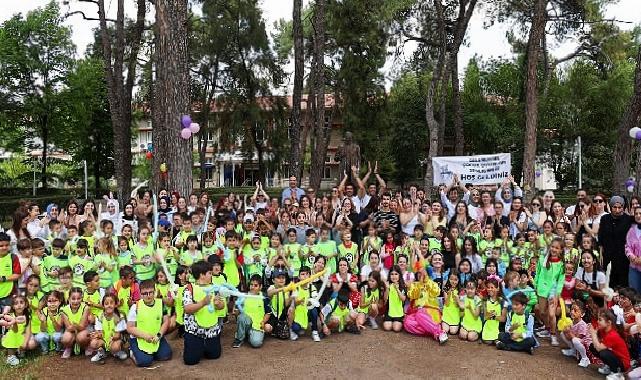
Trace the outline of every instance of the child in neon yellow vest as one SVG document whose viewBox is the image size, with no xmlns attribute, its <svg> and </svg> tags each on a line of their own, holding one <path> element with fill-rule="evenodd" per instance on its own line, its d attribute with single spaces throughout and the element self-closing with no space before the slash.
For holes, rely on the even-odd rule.
<svg viewBox="0 0 641 380">
<path fill-rule="evenodd" d="M 100 288 L 100 278 L 97 272 L 93 271 L 85 272 L 84 278 L 86 289 L 83 298 L 84 304 L 90 308 L 90 313 L 88 317 L 88 322 L 91 326 L 95 323 L 95 318 L 101 314 L 103 310 L 102 303 L 102 298 L 105 294 L 105 290 Z"/>
<path fill-rule="evenodd" d="M 85 349 L 89 345 L 90 341 L 89 333 L 87 330 L 88 318 L 90 310 L 83 302 L 83 292 L 76 288 L 69 293 L 68 305 L 62 307 L 62 320 L 65 327 L 65 331 L 62 337 L 62 345 L 65 348 L 61 358 L 66 359 L 71 356 L 73 345 L 77 344 L 81 349 Z"/>
<path fill-rule="evenodd" d="M 358 245 L 351 241 L 351 232 L 347 230 L 342 233 L 342 243 L 338 246 L 338 250 L 339 258 L 346 258 L 353 272 L 354 273 L 358 273 L 359 268 L 357 267 L 358 259 Z"/>
<path fill-rule="evenodd" d="M 240 348 L 246 337 L 250 345 L 255 348 L 262 346 L 265 333 L 268 334 L 272 331 L 272 327 L 268 322 L 271 315 L 271 309 L 269 299 L 245 298 L 242 302 L 242 311 L 237 320 L 237 327 L 233 344 L 233 348 Z M 256 274 L 249 279 L 249 294 L 256 295 L 261 294 L 263 280 L 260 275 Z"/>
<path fill-rule="evenodd" d="M 240 273 L 239 269 L 242 265 L 239 261 L 239 251 L 238 246 L 239 240 L 239 236 L 235 231 L 231 230 L 225 233 L 224 240 L 225 240 L 223 248 L 223 270 L 228 282 L 237 288 L 240 284 Z"/>
<path fill-rule="evenodd" d="M 301 258 L 301 244 L 297 243 L 296 236 L 296 229 L 290 228 L 287 232 L 287 244 L 284 246 L 287 258 L 287 260 L 293 270 L 294 278 L 299 278 L 299 272 L 302 265 Z"/>
<path fill-rule="evenodd" d="M 60 268 L 65 267 L 69 267 L 69 261 L 63 258 L 63 248 L 60 247 L 60 241 L 64 247 L 64 242 L 60 239 L 54 239 L 52 246 L 51 255 L 44 257 L 41 266 L 41 271 L 40 275 L 41 283 L 41 288 L 46 292 L 56 289 L 60 284 L 58 276 Z"/>
<path fill-rule="evenodd" d="M 330 270 L 332 274 L 336 273 L 337 269 L 336 264 L 336 258 L 338 255 L 338 250 L 335 241 L 329 239 L 329 229 L 326 227 L 321 227 L 320 234 L 320 239 L 316 246 L 316 252 L 320 255 L 324 256 L 327 261 L 326 267 Z"/>
<path fill-rule="evenodd" d="M 153 279 L 156 271 L 154 263 L 154 248 L 152 244 L 149 244 L 149 235 L 150 231 L 148 227 L 142 227 L 139 231 L 139 240 L 132 248 L 132 252 L 134 255 L 133 261 L 132 261 L 136 275 L 136 279 L 139 281 Z"/>
<path fill-rule="evenodd" d="M 169 326 L 169 320 L 168 316 L 163 314 L 162 302 L 156 299 L 155 285 L 153 280 L 145 280 L 140 283 L 140 291 L 142 299 L 135 303 L 131 308 L 128 314 L 127 331 L 130 336 L 130 348 L 133 354 L 132 358 L 138 367 L 147 367 L 151 365 L 154 360 L 161 361 L 165 361 L 171 359 L 171 349 L 164 336 Z"/>
<path fill-rule="evenodd" d="M 106 352 L 110 352 L 115 357 L 122 361 L 127 359 L 128 355 L 123 351 L 123 334 L 126 330 L 126 320 L 124 316 L 120 315 L 116 307 L 118 300 L 116 296 L 111 294 L 106 294 L 102 301 L 104 312 L 96 318 L 95 329 L 90 345 L 91 349 L 95 350 L 96 354 L 91 359 L 91 363 L 98 363 L 103 361 L 107 356 Z"/>
<path fill-rule="evenodd" d="M 533 334 L 534 318 L 533 316 L 525 312 L 526 306 L 529 298 L 520 292 L 518 292 L 511 296 L 512 312 L 508 313 L 504 331 L 499 334 L 499 341 L 496 342 L 497 349 L 501 350 L 516 351 L 522 351 L 534 354 L 534 349 L 538 344 Z"/>
<path fill-rule="evenodd" d="M 84 278 L 84 274 L 96 268 L 92 256 L 89 255 L 89 247 L 87 241 L 82 238 L 78 242 L 76 248 L 76 254 L 70 257 L 69 262 L 69 266 L 71 267 L 73 276 L 73 286 L 83 289 L 85 288 Z"/>
</svg>

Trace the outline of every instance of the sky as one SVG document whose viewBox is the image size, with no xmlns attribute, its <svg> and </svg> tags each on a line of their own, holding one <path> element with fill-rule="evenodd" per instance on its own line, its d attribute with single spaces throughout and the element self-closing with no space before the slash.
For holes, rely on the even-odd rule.
<svg viewBox="0 0 641 380">
<path fill-rule="evenodd" d="M 466 38 L 466 45 L 461 48 L 459 59 L 460 73 L 464 73 L 464 68 L 472 57 L 477 56 L 484 58 L 504 58 L 508 59 L 513 56 L 506 38 L 506 32 L 515 25 L 499 24 L 488 28 L 484 27 L 485 10 L 477 9 L 470 23 Z M 621 29 L 630 29 L 635 25 L 641 25 L 641 0 L 619 0 L 616 4 L 610 5 L 605 14 L 606 18 L 614 18 L 631 22 L 634 24 L 618 24 Z M 81 16 L 76 15 L 68 18 L 65 23 L 72 28 L 74 42 L 77 48 L 79 58 L 83 55 L 88 44 L 92 42 L 93 36 L 92 28 L 97 27 L 97 22 L 83 20 Z M 279 19 L 292 19 L 292 2 L 288 0 L 262 0 L 261 4 L 268 27 L 273 30 L 272 24 Z M 16 13 L 25 13 L 32 9 L 46 5 L 49 0 L 26 0 L 14 1 L 0 0 L 0 22 L 4 21 Z M 89 17 L 96 17 L 97 7 L 93 4 L 78 3 L 74 0 L 69 1 L 70 5 L 66 5 L 60 0 L 62 12 L 82 10 Z M 395 69 L 399 68 L 402 62 L 390 56 L 383 69 L 388 89 L 395 74 Z M 553 46 L 551 50 L 554 55 L 563 56 L 574 50 L 577 42 L 571 38 L 561 46 Z M 135 0 L 126 0 L 126 12 L 133 18 L 135 14 Z M 108 14 L 115 15 L 117 1 L 111 0 L 105 0 Z M 413 49 L 411 45 L 406 45 L 404 53 L 405 57 L 409 57 Z M 293 64 L 285 69 L 293 73 Z M 308 4 L 308 0 L 304 0 L 304 4 Z"/>
</svg>

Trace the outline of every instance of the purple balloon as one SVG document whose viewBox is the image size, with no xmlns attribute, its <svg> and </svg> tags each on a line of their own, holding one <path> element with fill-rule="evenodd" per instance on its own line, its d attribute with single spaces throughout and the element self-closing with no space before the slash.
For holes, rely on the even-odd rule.
<svg viewBox="0 0 641 380">
<path fill-rule="evenodd" d="M 190 129 L 189 128 L 185 128 L 183 129 L 182 129 L 180 134 L 182 138 L 186 140 L 190 138 L 192 133 Z"/>
<path fill-rule="evenodd" d="M 632 178 L 630 178 L 626 180 L 625 185 L 627 187 L 632 187 L 630 186 L 634 187 L 635 185 L 635 180 Z"/>
<path fill-rule="evenodd" d="M 542 172 L 537 170 L 535 173 L 535 175 L 537 178 L 541 176 L 542 173 L 540 173 Z"/>
<path fill-rule="evenodd" d="M 641 140 L 641 130 L 639 131 L 637 131 L 635 137 L 636 140 Z"/>
<path fill-rule="evenodd" d="M 189 128 L 192 122 L 190 115 L 183 115 L 181 119 L 181 123 L 183 128 Z"/>
</svg>

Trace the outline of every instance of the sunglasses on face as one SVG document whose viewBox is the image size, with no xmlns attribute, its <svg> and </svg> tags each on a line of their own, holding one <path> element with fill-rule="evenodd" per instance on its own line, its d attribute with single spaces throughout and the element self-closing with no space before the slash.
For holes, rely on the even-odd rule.
<svg viewBox="0 0 641 380">
<path fill-rule="evenodd" d="M 538 203 L 532 203 L 532 206 L 536 206 L 539 207 L 542 206 Z"/>
<path fill-rule="evenodd" d="M 594 199 L 594 203 L 604 203 L 604 200 L 602 199 Z"/>
<path fill-rule="evenodd" d="M 141 292 L 140 294 L 143 296 L 149 296 L 155 294 L 155 291 L 148 291 L 146 292 Z"/>
</svg>

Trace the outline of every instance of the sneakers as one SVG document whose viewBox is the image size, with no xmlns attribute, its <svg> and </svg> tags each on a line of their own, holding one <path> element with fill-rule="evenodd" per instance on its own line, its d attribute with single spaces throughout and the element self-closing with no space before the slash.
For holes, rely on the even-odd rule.
<svg viewBox="0 0 641 380">
<path fill-rule="evenodd" d="M 122 361 L 126 360 L 128 357 L 127 353 L 121 350 L 121 351 L 116 352 L 113 356 Z"/>
<path fill-rule="evenodd" d="M 625 378 L 624 374 L 620 372 L 616 372 L 618 373 L 612 373 L 606 376 L 606 380 L 624 380 Z"/>
<path fill-rule="evenodd" d="M 507 345 L 504 343 L 500 341 L 497 341 L 496 344 L 497 349 L 500 350 L 507 350 Z"/>
<path fill-rule="evenodd" d="M 535 347 L 530 347 L 528 351 L 528 352 L 530 355 L 534 355 L 535 349 Z"/>
<path fill-rule="evenodd" d="M 14 355 L 9 355 L 6 360 L 6 364 L 13 367 L 18 366 L 20 363 L 19 359 Z"/>
<path fill-rule="evenodd" d="M 373 330 L 377 330 L 379 327 L 374 317 L 369 317 L 369 321 L 371 326 Z"/>
<path fill-rule="evenodd" d="M 603 375 L 608 375 L 612 372 L 611 371 L 609 367 L 610 366 L 605 365 L 599 368 L 598 367 L 598 372 Z"/>
<path fill-rule="evenodd" d="M 448 337 L 447 333 L 443 332 L 441 332 L 438 337 L 439 344 L 443 344 L 448 341 Z"/>
<path fill-rule="evenodd" d="M 555 335 L 551 335 L 551 345 L 557 347 L 555 346 L 559 346 L 559 342 L 557 336 Z"/>
<path fill-rule="evenodd" d="M 350 333 L 358 335 L 362 333 L 361 332 L 359 328 L 352 324 L 353 325 L 349 325 L 345 328 L 345 332 L 346 331 Z"/>
<path fill-rule="evenodd" d="M 542 338 L 549 338 L 551 335 L 549 331 L 545 330 L 542 330 L 536 333 L 536 335 L 537 337 Z"/>
<path fill-rule="evenodd" d="M 318 331 L 313 330 L 311 334 L 312 340 L 315 342 L 320 342 L 321 340 Z"/>
<path fill-rule="evenodd" d="M 591 363 L 589 358 L 585 357 L 586 358 L 582 358 L 577 365 L 583 368 L 587 368 Z"/>
<path fill-rule="evenodd" d="M 232 347 L 235 348 L 240 348 L 242 344 L 242 341 L 238 340 L 234 340 Z"/>
<path fill-rule="evenodd" d="M 65 348 L 61 357 L 62 359 L 66 359 L 70 358 L 72 353 L 72 349 L 70 348 Z"/>
<path fill-rule="evenodd" d="M 106 355 L 104 351 L 102 350 L 98 350 L 95 355 L 91 358 L 91 362 L 94 363 L 103 363 L 106 358 Z"/>
<path fill-rule="evenodd" d="M 89 348 L 85 349 L 85 355 L 86 357 L 90 357 L 94 355 L 95 353 L 96 352 L 92 349 L 88 347 Z"/>
<path fill-rule="evenodd" d="M 290 330 L 290 340 L 294 341 L 298 340 L 299 336 L 291 329 Z"/>
<path fill-rule="evenodd" d="M 572 348 L 568 349 L 562 349 L 561 351 L 564 356 L 573 357 L 577 356 L 576 355 L 576 350 Z"/>
</svg>

